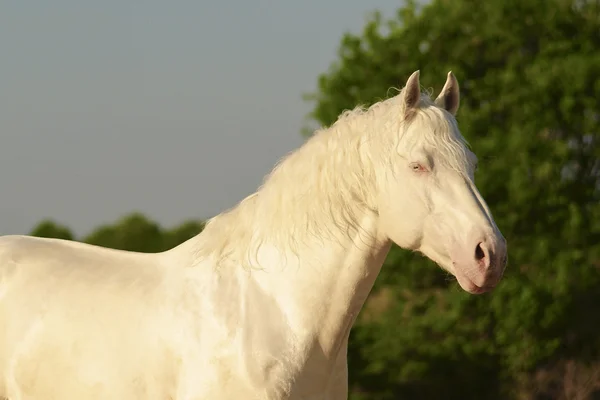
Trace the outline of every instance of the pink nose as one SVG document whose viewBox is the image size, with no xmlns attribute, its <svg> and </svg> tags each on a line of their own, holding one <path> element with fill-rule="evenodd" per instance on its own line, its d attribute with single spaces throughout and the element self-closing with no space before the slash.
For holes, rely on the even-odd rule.
<svg viewBox="0 0 600 400">
<path fill-rule="evenodd" d="M 490 233 L 482 233 L 480 231 L 468 236 L 471 238 L 468 243 L 472 243 L 469 251 L 465 252 L 465 246 L 456 246 L 454 255 L 452 256 L 453 260 L 454 273 L 460 286 L 469 293 L 476 294 L 484 293 L 493 289 L 502 277 L 505 269 L 507 258 L 507 250 L 506 241 L 502 235 L 498 232 Z"/>
<path fill-rule="evenodd" d="M 495 246 L 492 246 L 489 241 L 481 241 L 476 245 L 474 255 L 475 260 L 481 268 L 485 269 L 494 268 L 504 269 L 506 262 L 506 242 L 504 238 L 501 238 Z"/>
<path fill-rule="evenodd" d="M 489 268 L 490 264 L 490 252 L 488 247 L 486 243 L 483 242 L 479 242 L 481 243 L 478 243 L 475 249 L 475 259 L 480 266 L 484 268 Z"/>
</svg>

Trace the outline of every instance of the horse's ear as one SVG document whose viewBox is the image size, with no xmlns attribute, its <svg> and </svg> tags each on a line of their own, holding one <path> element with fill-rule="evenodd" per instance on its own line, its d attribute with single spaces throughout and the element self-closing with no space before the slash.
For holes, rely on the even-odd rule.
<svg viewBox="0 0 600 400">
<path fill-rule="evenodd" d="M 435 104 L 440 107 L 445 109 L 452 114 L 455 115 L 459 107 L 460 101 L 460 94 L 459 85 L 457 80 L 452 71 L 448 72 L 446 83 L 438 96 L 435 101 Z"/>
<path fill-rule="evenodd" d="M 404 112 L 406 118 L 418 104 L 420 100 L 420 83 L 419 81 L 420 73 L 419 69 L 411 74 L 407 81 L 402 93 Z"/>
</svg>

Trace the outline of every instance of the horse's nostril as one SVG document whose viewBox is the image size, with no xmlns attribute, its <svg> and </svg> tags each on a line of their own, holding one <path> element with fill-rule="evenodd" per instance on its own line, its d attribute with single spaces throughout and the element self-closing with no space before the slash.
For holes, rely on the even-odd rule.
<svg viewBox="0 0 600 400">
<path fill-rule="evenodd" d="M 484 259 L 485 257 L 485 253 L 483 250 L 481 246 L 481 243 L 479 243 L 476 247 L 475 253 L 475 257 L 477 261 L 480 261 Z"/>
</svg>

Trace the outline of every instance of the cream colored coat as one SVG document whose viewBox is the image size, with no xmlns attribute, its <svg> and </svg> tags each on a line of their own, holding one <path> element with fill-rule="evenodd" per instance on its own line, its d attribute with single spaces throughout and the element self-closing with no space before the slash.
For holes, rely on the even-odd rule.
<svg viewBox="0 0 600 400">
<path fill-rule="evenodd" d="M 392 241 L 406 249 L 422 252 L 458 278 L 459 285 L 472 294 L 488 291 L 501 279 L 506 259 L 506 243 L 472 180 L 476 159 L 466 146 L 453 117 L 459 105 L 458 84 L 452 73 L 436 102 L 420 94 L 418 71 L 410 77 L 404 90 L 396 97 L 374 105 L 368 111 L 356 110 L 343 115 L 334 126 L 321 131 L 279 165 L 258 192 L 241 202 L 237 207 L 212 219 L 202 233 L 172 250 L 154 255 L 112 250 L 69 241 L 18 236 L 0 237 L 0 394 L 12 400 L 228 400 L 273 399 L 340 400 L 348 397 L 347 350 L 349 332 L 379 272 Z"/>
</svg>

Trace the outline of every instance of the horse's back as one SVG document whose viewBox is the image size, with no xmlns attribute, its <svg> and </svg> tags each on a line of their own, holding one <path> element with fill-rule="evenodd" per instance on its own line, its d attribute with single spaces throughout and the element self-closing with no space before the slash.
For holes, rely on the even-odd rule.
<svg viewBox="0 0 600 400">
<path fill-rule="evenodd" d="M 113 250 L 67 241 L 16 236 L 0 238 L 0 398 L 38 400 L 104 400 L 108 398 L 160 400 L 195 398 L 199 399 L 262 398 L 269 388 L 278 387 L 286 372 L 287 365 L 279 362 L 289 338 L 286 321 L 278 306 L 243 271 L 225 268 L 217 272 L 208 260 L 188 268 L 178 268 L 187 265 L 185 251 L 154 255 Z"/>
<path fill-rule="evenodd" d="M 159 265 L 157 256 L 119 251 L 68 241 L 20 236 L 0 236 L 0 397 L 37 399 L 164 398 L 167 393 L 172 392 L 174 382 L 165 380 L 165 370 L 174 371 L 171 365 L 173 358 L 161 336 L 162 329 L 169 324 L 160 308 L 164 306 L 166 278 L 164 269 Z"/>
</svg>

